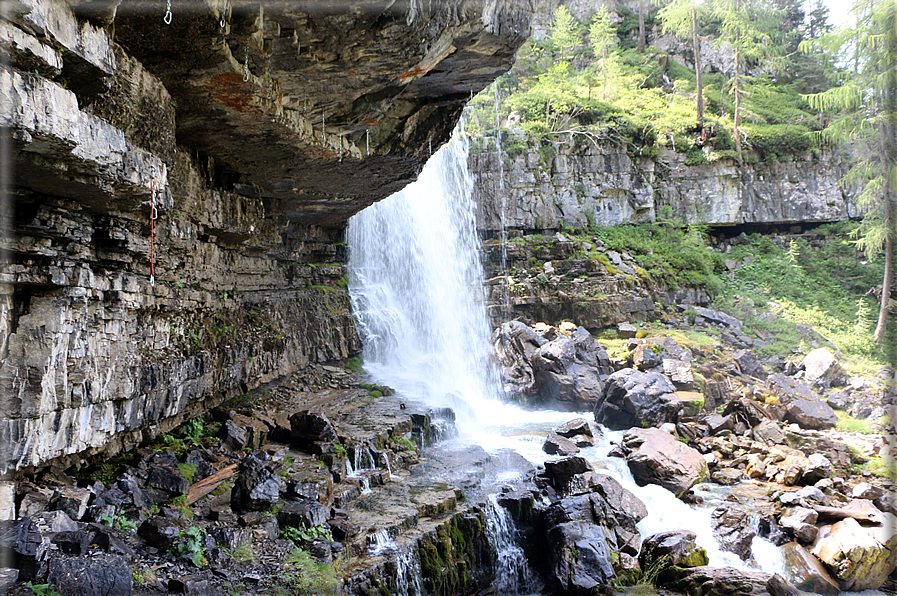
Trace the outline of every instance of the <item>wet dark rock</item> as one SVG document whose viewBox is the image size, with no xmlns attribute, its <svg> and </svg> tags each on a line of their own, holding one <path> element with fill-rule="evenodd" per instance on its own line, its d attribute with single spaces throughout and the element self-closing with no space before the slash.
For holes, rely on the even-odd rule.
<svg viewBox="0 0 897 596">
<path fill-rule="evenodd" d="M 750 560 L 752 553 L 752 540 L 757 534 L 751 527 L 750 513 L 736 507 L 726 505 L 715 508 L 711 514 L 711 526 L 718 541 L 723 549 L 736 554 L 743 560 Z"/>
<path fill-rule="evenodd" d="M 281 527 L 286 526 L 291 526 L 299 528 L 305 528 L 324 525 L 330 517 L 330 512 L 328 508 L 315 500 L 304 500 L 302 501 L 293 501 L 285 503 L 280 509 L 277 514 L 277 520 Z"/>
<path fill-rule="evenodd" d="M 248 446 L 249 442 L 249 434 L 247 430 L 239 425 L 234 420 L 226 420 L 222 428 L 223 442 L 233 450 L 238 451 Z"/>
<path fill-rule="evenodd" d="M 836 596 L 842 592 L 838 583 L 833 579 L 819 560 L 798 543 L 790 542 L 782 545 L 781 550 L 783 558 L 785 575 L 796 588 L 803 591 L 830 596 Z"/>
<path fill-rule="evenodd" d="M 648 569 L 660 559 L 666 557 L 664 566 L 671 566 L 687 568 L 706 565 L 708 561 L 707 554 L 703 548 L 697 547 L 696 542 L 697 535 L 693 532 L 688 530 L 675 530 L 653 534 L 644 540 L 639 558 L 642 569 Z"/>
<path fill-rule="evenodd" d="M 91 543 L 107 553 L 129 557 L 134 557 L 134 550 L 126 541 L 127 537 L 125 533 L 119 530 L 95 523 L 91 523 L 88 527 L 89 532 L 92 533 Z"/>
<path fill-rule="evenodd" d="M 269 511 L 280 499 L 280 493 L 284 486 L 283 479 L 272 470 L 273 462 L 269 461 L 268 455 L 263 451 L 255 451 L 245 457 L 240 464 L 238 476 L 231 493 L 231 505 L 234 510 L 241 511 Z"/>
<path fill-rule="evenodd" d="M 10 521 L 0 524 L 0 554 L 4 561 L 12 561 L 16 568 L 20 570 L 21 580 L 27 581 L 35 578 L 40 575 L 39 570 L 50 542 L 43 539 L 36 523 L 28 517 L 14 522 Z"/>
<path fill-rule="evenodd" d="M 347 519 L 330 519 L 328 522 L 334 539 L 341 541 L 352 540 L 361 530 L 360 526 L 352 523 Z"/>
<path fill-rule="evenodd" d="M 699 452 L 677 440 L 674 436 L 657 428 L 641 429 L 629 429 L 624 436 L 622 446 L 626 453 L 626 461 L 637 483 L 642 486 L 646 484 L 657 484 L 678 495 L 682 494 L 695 484 L 707 478 L 709 474 L 707 463 Z"/>
<path fill-rule="evenodd" d="M 766 588 L 770 595 L 771 596 L 801 596 L 797 589 L 785 580 L 784 578 L 777 574 L 773 574 L 766 583 Z"/>
<path fill-rule="evenodd" d="M 758 535 L 768 540 L 778 547 L 791 541 L 791 538 L 776 524 L 776 520 L 772 513 L 768 512 L 761 512 L 758 517 L 757 529 Z"/>
<path fill-rule="evenodd" d="M 675 580 L 663 583 L 665 587 L 691 594 L 700 594 L 704 596 L 768 596 L 767 585 L 770 575 L 762 572 L 743 571 L 730 567 L 719 568 L 702 566 L 680 572 Z"/>
<path fill-rule="evenodd" d="M 51 542 L 56 545 L 63 554 L 69 555 L 80 556 L 86 554 L 89 547 L 91 535 L 83 531 L 79 530 L 77 531 L 68 531 L 58 532 L 51 537 Z"/>
<path fill-rule="evenodd" d="M 817 429 L 824 429 L 833 427 L 837 422 L 837 417 L 834 412 L 810 387 L 807 383 L 776 373 L 767 378 L 768 388 L 777 395 L 786 408 L 786 420 L 796 423 L 804 428 Z"/>
<path fill-rule="evenodd" d="M 329 442 L 338 440 L 337 434 L 332 424 L 325 415 L 306 410 L 292 414 L 289 418 L 292 440 L 300 444 L 306 444 L 316 442 Z"/>
<path fill-rule="evenodd" d="M 54 493 L 52 490 L 38 488 L 29 492 L 23 496 L 18 508 L 18 517 L 20 518 L 36 516 L 50 508 L 50 501 Z"/>
<path fill-rule="evenodd" d="M 144 539 L 147 544 L 162 551 L 167 551 L 174 543 L 178 536 L 180 529 L 163 517 L 156 516 L 143 522 L 138 529 L 138 535 Z"/>
<path fill-rule="evenodd" d="M 600 527 L 581 521 L 574 521 L 553 526 L 548 532 L 550 567 L 550 583 L 557 594 L 582 595 L 593 594 L 597 587 L 609 584 L 614 575 L 610 549 L 608 548 L 604 533 Z"/>
<path fill-rule="evenodd" d="M 666 376 L 658 373 L 645 373 L 632 369 L 622 369 L 609 376 L 594 411 L 595 421 L 612 429 L 619 430 L 639 426 L 643 423 L 656 424 L 668 422 L 676 422 L 683 405 L 675 393 L 676 389 Z"/>
<path fill-rule="evenodd" d="M 126 596 L 131 593 L 133 586 L 132 570 L 128 566 L 125 557 L 113 555 L 102 555 L 83 558 L 55 557 L 49 563 L 48 582 L 53 585 L 61 596 L 104 596 L 117 595 Z"/>
<path fill-rule="evenodd" d="M 244 431 L 243 434 L 244 440 L 242 446 L 234 449 L 250 448 L 251 449 L 258 449 L 267 442 L 269 431 L 268 426 L 260 420 L 236 413 L 232 413 L 225 426 L 229 429 L 228 423 L 232 423 Z"/>
<path fill-rule="evenodd" d="M 239 548 L 251 543 L 251 536 L 248 531 L 238 528 L 233 528 L 225 527 L 223 528 L 213 528 L 209 530 L 209 534 L 218 546 L 226 549 L 232 553 Z"/>
<path fill-rule="evenodd" d="M 580 448 L 582 448 L 594 446 L 594 440 L 591 436 L 585 435 L 576 435 L 570 438 L 570 440 L 573 444 Z"/>
<path fill-rule="evenodd" d="M 74 487 L 65 487 L 57 490 L 51 502 L 54 508 L 65 512 L 71 518 L 76 521 L 82 519 L 87 511 L 87 507 L 94 495 L 92 490 Z"/>
<path fill-rule="evenodd" d="M 577 418 L 563 424 L 554 431 L 556 434 L 569 439 L 579 435 L 585 435 L 590 437 L 594 436 L 588 421 L 582 418 Z"/>
<path fill-rule="evenodd" d="M 583 457 L 577 456 L 571 456 L 555 461 L 545 461 L 545 475 L 553 487 L 560 492 L 565 492 L 576 475 L 591 470 L 591 465 Z"/>
<path fill-rule="evenodd" d="M 546 453 L 550 455 L 570 456 L 579 453 L 579 447 L 569 440 L 559 435 L 554 434 L 547 437 L 543 445 L 542 450 Z"/>
<path fill-rule="evenodd" d="M 176 462 L 174 464 L 164 463 L 158 463 L 150 464 L 148 477 L 146 483 L 147 487 L 159 489 L 173 495 L 186 495 L 189 491 L 190 483 L 179 469 Z"/>
<path fill-rule="evenodd" d="M 779 525 L 783 530 L 789 534 L 798 542 L 805 545 L 811 544 L 816 540 L 818 533 L 818 529 L 815 525 L 818 519 L 818 515 L 814 510 L 802 507 L 795 507 L 779 518 Z"/>
<path fill-rule="evenodd" d="M 603 381 L 613 370 L 606 352 L 583 327 L 578 327 L 570 336 L 562 335 L 538 348 L 533 355 L 532 360 L 536 391 L 542 401 L 550 401 L 563 408 L 578 410 L 592 409 L 603 388 Z"/>
</svg>

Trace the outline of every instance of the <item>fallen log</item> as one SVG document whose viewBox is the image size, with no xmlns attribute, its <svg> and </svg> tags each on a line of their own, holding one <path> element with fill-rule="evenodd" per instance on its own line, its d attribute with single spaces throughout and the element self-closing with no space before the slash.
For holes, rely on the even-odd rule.
<svg viewBox="0 0 897 596">
<path fill-rule="evenodd" d="M 226 480 L 237 474 L 237 464 L 231 464 L 219 470 L 210 476 L 190 486 L 187 497 L 187 504 L 191 505 L 217 488 Z"/>
<path fill-rule="evenodd" d="M 818 513 L 820 519 L 832 519 L 839 520 L 849 518 L 862 522 L 873 523 L 877 525 L 882 525 L 885 516 L 878 511 L 830 507 L 819 505 L 813 505 L 813 509 Z"/>
</svg>

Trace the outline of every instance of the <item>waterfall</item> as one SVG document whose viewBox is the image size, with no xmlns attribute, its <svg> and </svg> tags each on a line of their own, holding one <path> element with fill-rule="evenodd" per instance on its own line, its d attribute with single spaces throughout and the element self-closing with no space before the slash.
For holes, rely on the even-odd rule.
<svg viewBox="0 0 897 596">
<path fill-rule="evenodd" d="M 408 397 L 433 405 L 452 407 L 458 416 L 458 429 L 472 428 L 476 403 L 497 398 L 501 392 L 499 377 L 488 342 L 491 332 L 485 309 L 481 247 L 476 228 L 472 178 L 467 167 L 468 145 L 460 126 L 449 142 L 433 155 L 414 184 L 350 218 L 347 236 L 349 249 L 349 287 L 357 327 L 365 346 L 365 369 L 380 383 L 387 384 Z"/>
<path fill-rule="evenodd" d="M 507 228 L 506 224 L 507 202 L 507 196 L 504 190 L 504 158 L 501 141 L 500 94 L 499 84 L 497 80 L 493 83 L 494 99 L 495 139 L 499 175 L 498 180 L 498 191 L 500 198 L 499 229 L 500 227 L 499 239 L 501 244 L 500 253 L 500 271 L 504 278 L 502 290 L 503 295 L 502 302 L 503 315 L 505 319 L 510 318 L 511 309 L 510 300 L 510 286 L 511 278 L 508 271 L 507 262 Z"/>
<path fill-rule="evenodd" d="M 516 526 L 508 511 L 498 503 L 496 495 L 490 495 L 486 503 L 485 512 L 488 536 L 491 546 L 495 552 L 495 579 L 492 585 L 497 594 L 508 595 L 520 594 L 522 592 L 538 592 L 541 587 L 540 583 L 529 566 L 523 550 L 519 544 L 516 535 Z"/>
</svg>

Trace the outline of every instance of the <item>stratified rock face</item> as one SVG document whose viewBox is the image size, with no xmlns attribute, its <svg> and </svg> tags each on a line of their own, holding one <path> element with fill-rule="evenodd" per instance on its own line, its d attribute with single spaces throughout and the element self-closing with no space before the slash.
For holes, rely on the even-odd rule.
<svg viewBox="0 0 897 596">
<path fill-rule="evenodd" d="M 164 23 L 164 0 L 81 1 L 25 0 L 10 5 L 0 21 L 0 125 L 11 132 L 15 185 L 4 192 L 3 224 L 11 233 L 0 279 L 0 445 L 0 472 L 136 445 L 219 402 L 311 364 L 343 359 L 361 351 L 345 287 L 345 219 L 412 181 L 431 152 L 447 139 L 467 99 L 508 68 L 528 32 L 531 0 L 297 2 L 293 0 L 174 2 L 171 25 Z"/>
<path fill-rule="evenodd" d="M 522 153 L 513 157 L 493 151 L 470 154 L 471 169 L 480 176 L 476 192 L 479 229 L 487 230 L 508 229 L 558 229 L 566 225 L 584 227 L 590 224 L 613 225 L 654 221 L 659 206 L 671 206 L 673 215 L 687 223 L 719 225 L 839 220 L 857 215 L 857 208 L 839 183 L 848 166 L 827 154 L 819 160 L 808 154 L 796 157 L 790 162 L 759 163 L 741 171 L 733 160 L 724 160 L 708 165 L 689 166 L 685 164 L 685 154 L 663 150 L 657 160 L 631 156 L 625 149 L 608 144 L 596 147 L 590 142 L 575 140 L 555 143 L 556 156 L 545 163 L 535 144 L 529 144 Z M 500 174 L 505 181 L 499 185 Z"/>
</svg>

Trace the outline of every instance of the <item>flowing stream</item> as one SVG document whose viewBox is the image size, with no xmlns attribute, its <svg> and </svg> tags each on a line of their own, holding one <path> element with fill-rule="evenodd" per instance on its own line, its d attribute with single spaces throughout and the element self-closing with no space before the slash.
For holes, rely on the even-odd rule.
<svg viewBox="0 0 897 596">
<path fill-rule="evenodd" d="M 540 449 L 548 431 L 577 416 L 569 412 L 527 411 L 502 402 L 499 372 L 490 355 L 489 338 L 491 334 L 484 303 L 483 270 L 480 257 L 481 243 L 475 227 L 475 204 L 472 198 L 473 180 L 467 168 L 468 144 L 459 126 L 451 140 L 430 159 L 415 184 L 357 214 L 349 221 L 348 240 L 350 255 L 349 287 L 357 325 L 365 346 L 364 366 L 377 382 L 391 386 L 407 399 L 456 410 L 458 436 L 447 441 L 463 445 L 477 444 L 492 454 L 509 448 L 537 465 L 551 458 Z M 698 532 L 698 543 L 708 551 L 711 564 L 782 573 L 782 561 L 778 549 L 765 540 L 755 539 L 755 562 L 748 564 L 719 548 L 710 530 L 710 506 L 692 508 L 658 486 L 637 487 L 623 459 L 606 457 L 611 441 L 619 441 L 623 434 L 606 431 L 596 445 L 581 452 L 596 468 L 612 475 L 644 502 L 650 513 L 639 525 L 643 537 L 663 530 L 688 529 Z M 519 559 L 519 546 L 509 541 L 506 520 L 493 518 L 491 524 L 502 536 L 491 538 L 505 554 L 500 579 L 506 595 L 525 588 L 527 570 L 511 566 L 512 559 Z"/>
</svg>

